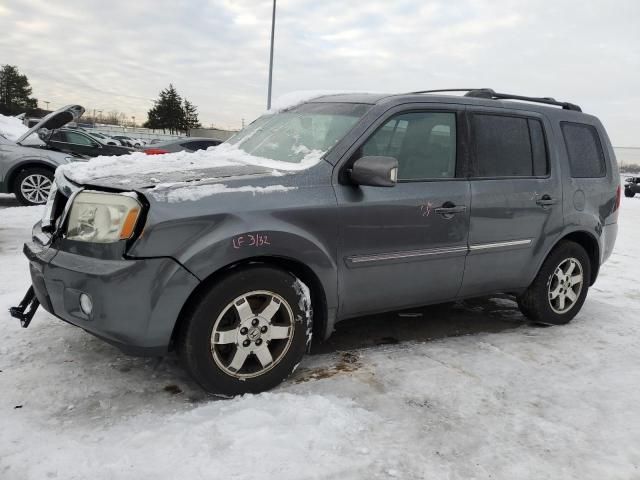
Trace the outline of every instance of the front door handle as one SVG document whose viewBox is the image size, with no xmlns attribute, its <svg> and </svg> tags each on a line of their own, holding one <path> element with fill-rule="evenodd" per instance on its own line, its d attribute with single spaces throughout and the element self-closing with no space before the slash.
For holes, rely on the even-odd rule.
<svg viewBox="0 0 640 480">
<path fill-rule="evenodd" d="M 462 205 L 457 206 L 452 202 L 447 201 L 442 206 L 435 209 L 435 213 L 441 215 L 446 218 L 452 218 L 454 214 L 462 213 L 466 211 L 466 206 Z"/>
<path fill-rule="evenodd" d="M 547 194 L 546 194 L 536 199 L 536 204 L 542 207 L 545 207 L 553 205 L 557 203 L 557 201 Z"/>
</svg>

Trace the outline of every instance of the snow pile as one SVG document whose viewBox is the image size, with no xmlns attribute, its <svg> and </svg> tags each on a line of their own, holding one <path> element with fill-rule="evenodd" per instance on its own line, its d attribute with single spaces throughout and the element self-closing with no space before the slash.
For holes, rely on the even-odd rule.
<svg viewBox="0 0 640 480">
<path fill-rule="evenodd" d="M 100 156 L 92 159 L 87 162 L 75 162 L 60 167 L 67 177 L 79 183 L 86 183 L 100 178 L 116 176 L 129 176 L 135 174 L 151 174 L 198 170 L 216 167 L 238 165 L 256 165 L 277 170 L 292 171 L 304 170 L 316 164 L 321 160 L 322 152 L 315 150 L 309 151 L 298 164 L 268 159 L 251 155 L 233 145 L 227 144 L 222 144 L 218 146 L 194 152 L 181 152 L 158 155 L 147 155 L 141 152 L 136 152 L 121 156 Z"/>
<path fill-rule="evenodd" d="M 21 120 L 15 117 L 10 117 L 0 114 L 0 134 L 4 135 L 8 139 L 15 141 L 27 131 L 28 129 L 22 122 Z"/>
<path fill-rule="evenodd" d="M 359 446 L 353 440 L 374 431 L 377 417 L 350 400 L 327 395 L 297 395 L 285 393 L 267 393 L 228 401 L 213 401 L 206 405 L 165 416 L 163 421 L 157 422 L 152 414 L 144 414 L 99 430 L 99 436 L 109 440 L 102 442 L 100 448 L 71 425 L 66 436 L 61 438 L 52 432 L 40 436 L 34 423 L 23 433 L 38 439 L 29 449 L 21 450 L 1 441 L 2 457 L 0 465 L 14 465 L 18 468 L 3 471 L 3 479 L 44 479 L 48 478 L 73 479 L 166 479 L 170 478 L 199 479 L 229 478 L 237 479 L 270 478 L 298 480 L 303 476 L 309 463 L 326 465 L 322 472 L 330 476 L 344 471 L 345 460 L 350 462 L 352 468 L 365 468 L 369 458 L 358 454 Z M 11 477 L 13 472 L 24 472 L 24 476 Z M 342 448 L 334 448 L 337 442 Z"/>
<path fill-rule="evenodd" d="M 177 187 L 173 184 L 160 184 L 150 192 L 153 197 L 161 201 L 166 201 L 170 203 L 175 203 L 185 201 L 196 201 L 203 198 L 222 193 L 247 192 L 254 195 L 278 192 L 285 192 L 296 189 L 296 187 L 287 187 L 280 185 L 273 185 L 264 187 L 252 186 L 231 187 L 218 183 L 213 184 L 200 184 L 196 185 L 190 184 L 183 184 Z"/>
</svg>

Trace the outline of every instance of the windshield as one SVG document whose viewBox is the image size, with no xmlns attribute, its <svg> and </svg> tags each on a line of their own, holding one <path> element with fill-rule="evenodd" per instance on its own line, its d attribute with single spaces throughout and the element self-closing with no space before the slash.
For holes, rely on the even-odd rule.
<svg viewBox="0 0 640 480">
<path fill-rule="evenodd" d="M 318 157 L 324 154 L 344 136 L 371 106 L 366 104 L 328 103 L 308 103 L 287 111 L 262 116 L 226 142 L 253 156 L 291 163 L 301 163 L 310 156 Z"/>
</svg>

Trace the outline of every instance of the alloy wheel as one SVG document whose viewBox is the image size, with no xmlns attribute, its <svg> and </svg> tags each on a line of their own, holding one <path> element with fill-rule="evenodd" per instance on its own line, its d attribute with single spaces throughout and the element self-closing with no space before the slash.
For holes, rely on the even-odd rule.
<svg viewBox="0 0 640 480">
<path fill-rule="evenodd" d="M 290 347 L 294 334 L 295 323 L 291 307 L 282 297 L 270 291 L 261 290 L 247 293 L 236 298 L 226 306 L 215 321 L 211 336 L 211 352 L 216 365 L 230 376 L 237 378 L 251 378 L 259 376 L 272 369 L 283 359 Z"/>
<path fill-rule="evenodd" d="M 558 314 L 564 314 L 573 308 L 578 300 L 583 287 L 584 279 L 582 264 L 575 258 L 565 258 L 557 267 L 549 278 L 548 285 L 548 294 L 549 304 L 552 310 Z"/>
<path fill-rule="evenodd" d="M 20 190 L 23 196 L 30 202 L 34 204 L 42 204 L 46 203 L 52 184 L 51 180 L 44 175 L 36 173 L 24 177 L 20 185 Z"/>
</svg>

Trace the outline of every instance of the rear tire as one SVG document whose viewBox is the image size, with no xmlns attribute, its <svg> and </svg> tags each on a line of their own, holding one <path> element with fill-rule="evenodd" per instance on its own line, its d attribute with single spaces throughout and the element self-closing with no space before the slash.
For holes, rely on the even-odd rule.
<svg viewBox="0 0 640 480">
<path fill-rule="evenodd" d="M 627 197 L 631 198 L 635 196 L 635 193 L 632 191 L 628 189 L 625 189 L 624 193 L 625 195 L 625 197 Z"/>
<path fill-rule="evenodd" d="M 309 290 L 292 273 L 266 266 L 253 266 L 233 270 L 204 293 L 188 313 L 179 335 L 177 345 L 179 354 L 186 368 L 197 382 L 207 391 L 214 394 L 233 395 L 262 392 L 278 385 L 291 374 L 304 355 L 311 335 L 312 320 L 310 298 L 304 293 Z"/>
<path fill-rule="evenodd" d="M 14 180 L 13 191 L 19 203 L 26 206 L 41 205 L 46 203 L 53 181 L 54 175 L 49 169 L 37 168 L 28 168 L 18 173 Z"/>
<path fill-rule="evenodd" d="M 534 322 L 545 325 L 561 325 L 570 322 L 580 310 L 586 298 L 591 276 L 591 267 L 589 258 L 584 248 L 575 242 L 567 241 L 561 241 L 552 251 L 544 262 L 534 281 L 524 293 L 517 299 L 520 310 L 525 316 Z"/>
</svg>

